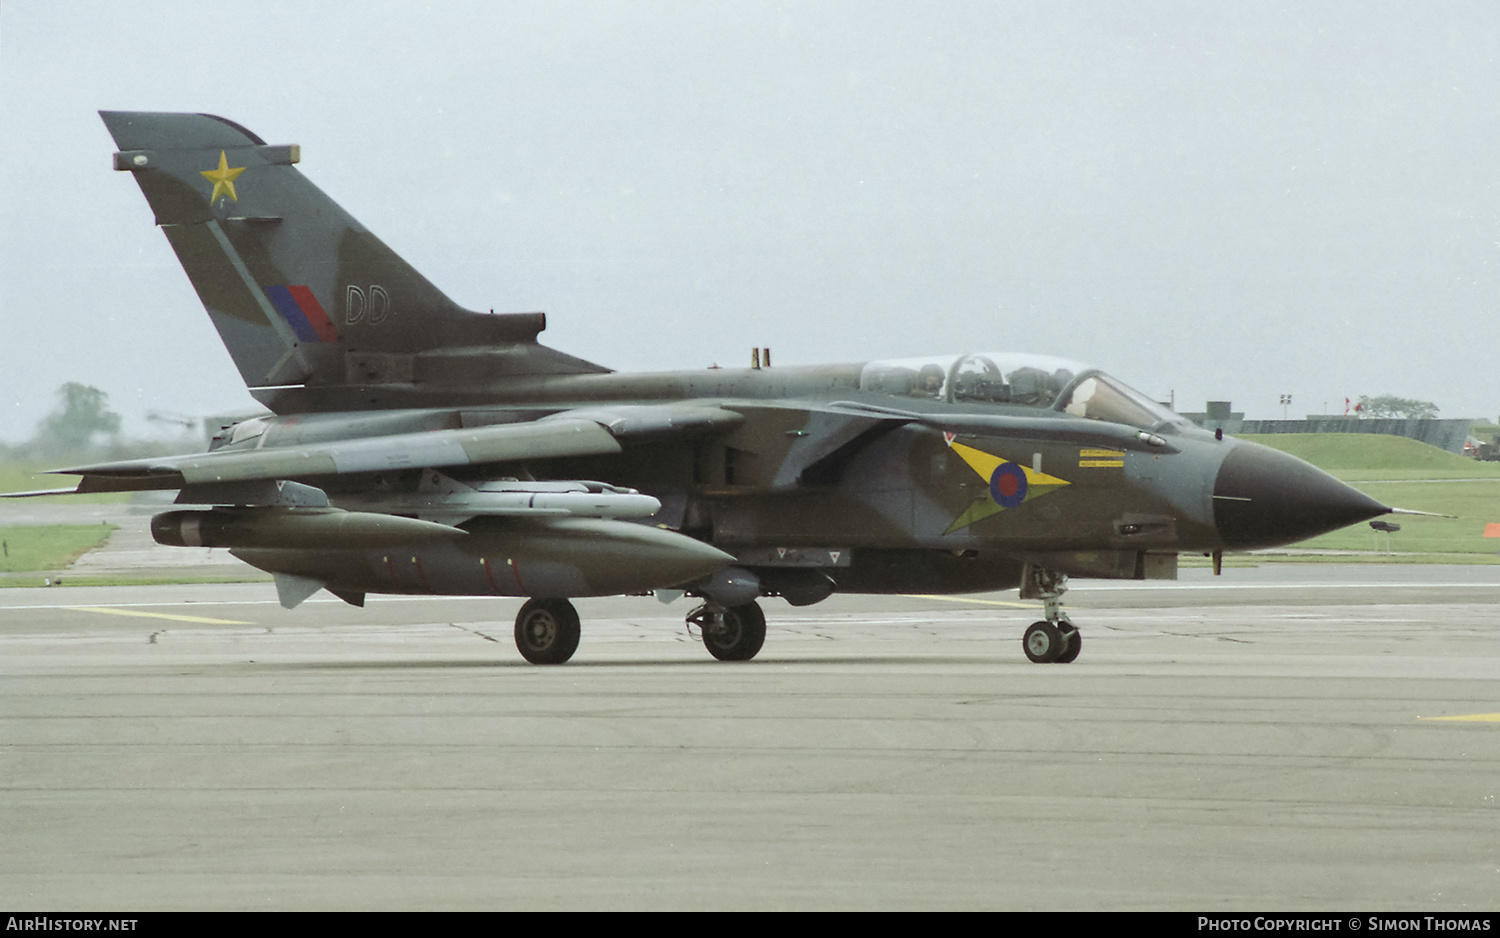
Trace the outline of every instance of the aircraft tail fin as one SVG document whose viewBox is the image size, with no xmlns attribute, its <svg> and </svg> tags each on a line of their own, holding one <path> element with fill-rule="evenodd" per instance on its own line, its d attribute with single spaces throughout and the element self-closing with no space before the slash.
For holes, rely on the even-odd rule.
<svg viewBox="0 0 1500 938">
<path fill-rule="evenodd" d="M 609 370 L 537 344 L 536 337 L 545 326 L 544 313 L 486 314 L 462 309 L 296 170 L 300 147 L 270 144 L 235 122 L 207 114 L 140 112 L 100 112 L 118 147 L 114 167 L 133 174 L 249 388 L 275 411 L 420 403 L 428 391 L 450 391 L 525 375 L 595 373 Z"/>
</svg>

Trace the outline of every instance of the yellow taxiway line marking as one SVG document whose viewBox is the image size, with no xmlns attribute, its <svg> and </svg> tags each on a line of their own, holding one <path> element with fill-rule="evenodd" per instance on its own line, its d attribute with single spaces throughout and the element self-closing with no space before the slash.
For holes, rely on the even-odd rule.
<svg viewBox="0 0 1500 938">
<path fill-rule="evenodd" d="M 80 611 L 127 616 L 150 618 L 206 624 L 241 625 L 249 625 L 254 623 L 242 621 L 204 617 L 161 613 L 154 613 L 135 610 L 103 607 L 78 607 L 64 607 Z"/>
<path fill-rule="evenodd" d="M 1421 720 L 1448 721 L 1491 722 L 1500 722 L 1500 713 L 1483 713 L 1477 714 L 1431 717 L 1420 717 Z"/>
<path fill-rule="evenodd" d="M 1013 602 L 977 599 L 959 596 L 948 596 L 929 594 L 902 594 L 910 598 L 918 598 L 961 603 L 980 604 L 985 605 L 1032 609 L 1037 608 L 1034 603 Z"/>
</svg>

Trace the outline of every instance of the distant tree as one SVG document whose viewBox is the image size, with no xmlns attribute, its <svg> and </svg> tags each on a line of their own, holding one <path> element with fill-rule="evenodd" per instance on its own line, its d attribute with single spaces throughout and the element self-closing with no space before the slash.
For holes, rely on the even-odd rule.
<svg viewBox="0 0 1500 938">
<path fill-rule="evenodd" d="M 40 450 L 55 452 L 80 452 L 94 445 L 98 436 L 117 437 L 121 426 L 121 417 L 108 409 L 107 394 L 97 388 L 69 381 L 56 392 L 61 400 L 59 406 L 40 423 L 35 442 Z"/>
<path fill-rule="evenodd" d="M 1376 418 L 1436 419 L 1439 409 L 1434 403 L 1386 395 L 1374 397 L 1361 396 L 1359 400 L 1361 416 Z"/>
</svg>

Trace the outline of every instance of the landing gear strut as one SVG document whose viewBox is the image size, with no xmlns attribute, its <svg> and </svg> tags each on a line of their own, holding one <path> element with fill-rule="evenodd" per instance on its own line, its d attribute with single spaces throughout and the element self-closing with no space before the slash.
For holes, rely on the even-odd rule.
<svg viewBox="0 0 1500 938">
<path fill-rule="evenodd" d="M 717 659 L 723 661 L 746 661 L 752 659 L 762 648 L 766 633 L 765 617 L 758 604 L 753 601 L 740 605 L 725 608 L 711 602 L 697 608 L 686 617 L 688 622 L 699 626 L 705 647 Z"/>
<path fill-rule="evenodd" d="M 534 664 L 560 664 L 566 662 L 576 650 L 580 637 L 580 619 L 574 607 L 567 599 L 532 598 L 524 604 L 517 616 L 515 626 L 515 642 L 524 659 Z"/>
<path fill-rule="evenodd" d="M 1061 598 L 1067 589 L 1067 575 L 1028 564 L 1024 568 L 1020 594 L 1021 599 L 1039 599 L 1043 600 L 1045 620 L 1034 623 L 1026 630 L 1023 639 L 1023 647 L 1029 660 L 1036 663 L 1070 663 L 1078 657 L 1082 642 L 1081 634 L 1061 610 Z"/>
</svg>

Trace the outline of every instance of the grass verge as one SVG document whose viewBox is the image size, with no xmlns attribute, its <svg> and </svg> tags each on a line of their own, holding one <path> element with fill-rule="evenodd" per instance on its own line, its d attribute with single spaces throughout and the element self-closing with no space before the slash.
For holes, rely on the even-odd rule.
<svg viewBox="0 0 1500 938">
<path fill-rule="evenodd" d="M 1433 517 L 1394 515 L 1378 519 L 1401 527 L 1391 534 L 1376 532 L 1366 522 L 1298 543 L 1293 549 L 1359 552 L 1360 559 L 1341 554 L 1337 562 L 1357 562 L 1366 556 L 1378 562 L 1465 562 L 1458 559 L 1468 554 L 1476 564 L 1500 562 L 1500 539 L 1483 537 L 1487 523 L 1500 522 L 1500 464 L 1474 461 L 1407 438 L 1374 434 L 1255 434 L 1243 438 L 1305 459 L 1388 506 L 1453 516 Z M 1285 559 L 1307 562 L 1302 556 L 1292 554 Z"/>
<path fill-rule="evenodd" d="M 67 567 L 85 552 L 103 545 L 118 527 L 107 524 L 83 525 L 19 526 L 0 527 L 0 573 L 59 570 Z"/>
<path fill-rule="evenodd" d="M 70 487 L 78 483 L 80 476 L 48 474 L 45 470 L 54 466 L 38 466 L 22 463 L 0 463 L 0 493 L 57 489 Z M 129 502 L 134 492 L 110 492 L 81 495 L 37 496 L 44 503 L 114 503 Z"/>
<path fill-rule="evenodd" d="M 16 575 L 0 576 L 0 589 L 11 588 L 32 588 L 48 586 L 85 587 L 149 586 L 195 584 L 268 583 L 272 581 L 271 575 L 260 573 L 247 566 L 245 575 L 232 574 L 200 576 L 188 575 L 122 576 L 73 576 L 65 574 L 60 577 L 52 577 L 50 585 L 44 576 Z"/>
</svg>

